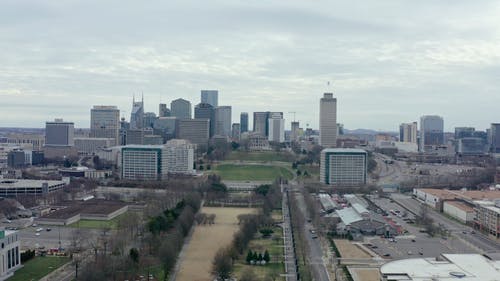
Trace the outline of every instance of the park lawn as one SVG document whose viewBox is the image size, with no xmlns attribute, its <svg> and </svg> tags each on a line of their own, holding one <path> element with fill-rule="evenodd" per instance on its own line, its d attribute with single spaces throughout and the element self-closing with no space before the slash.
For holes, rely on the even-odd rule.
<svg viewBox="0 0 500 281">
<path fill-rule="evenodd" d="M 271 257 L 271 263 L 264 266 L 250 265 L 246 264 L 246 259 L 247 251 L 242 255 L 235 264 L 234 270 L 235 276 L 241 277 L 243 273 L 250 269 L 254 272 L 258 280 L 261 280 L 268 275 L 272 274 L 277 277 L 275 281 L 284 281 L 285 277 L 280 277 L 280 274 L 285 274 L 285 268 L 283 262 L 284 249 L 283 248 L 282 229 L 279 227 L 272 227 L 273 233 L 271 238 L 262 238 L 260 233 L 256 234 L 256 237 L 251 241 L 250 241 L 248 249 L 262 253 L 264 253 L 267 249 Z"/>
<path fill-rule="evenodd" d="M 83 219 L 70 225 L 69 226 L 69 227 L 80 228 L 85 228 L 100 229 L 107 228 L 114 229 L 118 228 L 118 223 L 121 218 L 127 215 L 127 211 L 126 213 L 120 215 L 108 221 L 96 220 L 87 220 Z"/>
<path fill-rule="evenodd" d="M 24 267 L 20 269 L 15 272 L 13 277 L 9 278 L 8 281 L 21 281 L 38 280 L 70 261 L 69 257 L 49 257 L 36 257 L 24 263 Z"/>
<path fill-rule="evenodd" d="M 287 152 L 263 151 L 257 152 L 233 151 L 227 158 L 226 160 L 235 160 L 246 161 L 265 162 L 274 161 L 287 162 L 293 162 L 295 158 L 294 154 Z"/>
<path fill-rule="evenodd" d="M 320 167 L 317 165 L 313 165 L 313 166 L 306 164 L 308 165 L 299 165 L 298 168 L 302 173 L 305 171 L 307 171 L 309 175 L 314 175 L 319 176 L 320 172 Z"/>
<path fill-rule="evenodd" d="M 293 179 L 293 174 L 289 170 L 283 167 L 277 166 L 253 165 L 246 165 L 224 164 L 216 166 L 215 173 L 221 176 L 223 180 L 244 181 L 272 181 L 281 176 L 288 179 Z"/>
</svg>

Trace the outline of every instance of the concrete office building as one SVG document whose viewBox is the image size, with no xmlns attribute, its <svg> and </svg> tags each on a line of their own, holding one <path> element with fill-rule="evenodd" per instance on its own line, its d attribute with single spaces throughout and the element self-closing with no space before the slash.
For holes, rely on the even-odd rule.
<svg viewBox="0 0 500 281">
<path fill-rule="evenodd" d="M 64 122 L 63 119 L 55 119 L 55 121 L 51 122 L 50 121 L 46 122 L 45 137 L 45 146 L 74 146 L 74 122 Z"/>
<path fill-rule="evenodd" d="M 488 236 L 499 241 L 500 243 L 500 199 L 495 199 L 497 200 L 491 201 L 483 200 L 475 201 L 476 205 L 475 212 L 476 210 L 475 222 L 475 226 L 479 228 L 482 231 L 487 232 Z"/>
<path fill-rule="evenodd" d="M 146 112 L 145 114 L 144 112 L 143 123 L 143 128 L 153 128 L 154 124 L 154 123 L 157 118 L 156 114 L 153 112 Z"/>
<path fill-rule="evenodd" d="M 159 105 L 159 112 L 158 117 L 169 117 L 171 116 L 171 112 L 170 109 L 167 108 L 167 104 L 161 103 Z"/>
<path fill-rule="evenodd" d="M 268 140 L 271 142 L 277 142 L 281 143 L 285 141 L 285 136 L 284 131 L 285 121 L 280 114 L 271 114 L 268 119 Z"/>
<path fill-rule="evenodd" d="M 299 141 L 300 131 L 300 123 L 297 121 L 293 121 L 295 122 L 291 122 L 291 132 L 290 141 L 295 142 Z"/>
<path fill-rule="evenodd" d="M 468 137 L 474 137 L 475 129 L 474 127 L 455 127 L 455 131 L 454 136 L 455 140 Z"/>
<path fill-rule="evenodd" d="M 6 142 L 10 144 L 15 144 L 19 145 L 30 144 L 32 145 L 33 150 L 38 150 L 36 151 L 42 150 L 45 144 L 45 138 L 43 135 L 39 134 L 19 133 L 15 133 L 17 134 L 9 134 L 7 137 Z"/>
<path fill-rule="evenodd" d="M 120 165 L 121 171 L 121 178 L 131 180 L 161 180 L 166 178 L 168 173 L 167 166 L 167 151 L 163 145 L 151 146 L 153 145 L 128 145 L 121 148 L 121 161 Z"/>
<path fill-rule="evenodd" d="M 192 118 L 192 114 L 191 103 L 185 99 L 179 98 L 180 99 L 173 100 L 171 103 L 171 116 L 176 117 L 179 119 L 190 119 Z"/>
<path fill-rule="evenodd" d="M 1 246 L 0 251 L 0 280 L 6 280 L 13 276 L 14 272 L 22 267 L 21 264 L 20 241 L 18 236 L 18 232 L 9 230 L 0 229 L 0 242 Z"/>
<path fill-rule="evenodd" d="M 231 136 L 232 114 L 232 110 L 231 106 L 219 106 L 215 108 L 215 135 L 224 136 L 230 137 Z"/>
<path fill-rule="evenodd" d="M 218 107 L 218 90 L 201 90 L 201 103 L 205 103 L 209 104 L 215 108 L 216 107 Z"/>
<path fill-rule="evenodd" d="M 490 133 L 490 151 L 493 153 L 500 153 L 500 123 L 493 123 L 491 124 Z"/>
<path fill-rule="evenodd" d="M 241 133 L 248 132 L 248 113 L 246 112 L 242 112 L 240 115 L 240 119 Z"/>
<path fill-rule="evenodd" d="M 417 144 L 417 136 L 418 138 L 417 131 L 418 131 L 417 122 L 413 122 L 411 123 L 402 123 L 399 128 L 400 132 L 399 141 L 402 142 L 413 143 Z"/>
<path fill-rule="evenodd" d="M 267 121 L 269 113 L 270 112 L 254 112 L 253 115 L 253 132 L 262 136 L 267 136 L 267 125 L 268 127 Z"/>
<path fill-rule="evenodd" d="M 420 147 L 419 145 L 421 151 L 425 151 L 435 146 L 444 145 L 444 122 L 442 117 L 435 115 L 426 115 L 421 117 L 420 124 Z"/>
<path fill-rule="evenodd" d="M 193 144 L 206 147 L 208 145 L 209 135 L 209 129 L 210 123 L 209 119 L 182 119 L 178 121 L 177 136 L 178 139 L 184 139 L 188 140 Z"/>
<path fill-rule="evenodd" d="M 39 195 L 51 193 L 58 190 L 62 189 L 70 181 L 61 181 L 39 180 L 10 179 L 0 179 L 0 197 L 15 197 L 19 195 Z"/>
<path fill-rule="evenodd" d="M 232 126 L 232 139 L 237 141 L 240 140 L 241 134 L 241 125 L 238 123 L 233 123 Z"/>
<path fill-rule="evenodd" d="M 159 135 L 163 137 L 163 141 L 164 143 L 169 140 L 175 138 L 176 134 L 177 123 L 178 119 L 175 117 L 159 117 L 159 118 L 155 120 L 155 122 L 153 126 L 153 132 L 155 135 Z"/>
<path fill-rule="evenodd" d="M 474 137 L 465 137 L 458 139 L 456 142 L 456 152 L 460 155 L 480 155 L 485 153 L 487 148 L 487 147 L 483 139 Z"/>
<path fill-rule="evenodd" d="M 98 151 L 104 148 L 110 147 L 115 145 L 115 139 L 113 138 L 76 138 L 74 139 L 75 143 L 75 147 L 77 150 L 79 154 L 89 155 L 93 155 L 94 154 Z"/>
<path fill-rule="evenodd" d="M 120 114 L 120 110 L 115 106 L 94 106 L 91 110 L 90 133 L 90 138 L 111 138 L 114 140 L 112 145 L 119 145 Z"/>
<path fill-rule="evenodd" d="M 322 183 L 335 186 L 361 186 L 366 184 L 367 174 L 367 152 L 361 149 L 337 148 L 329 148 L 323 150 L 321 153 L 320 180 Z"/>
<path fill-rule="evenodd" d="M 323 97 L 320 101 L 320 114 L 319 118 L 320 124 L 320 129 L 319 144 L 324 147 L 336 147 L 337 133 L 337 99 L 333 97 L 333 93 L 324 93 Z"/>
<path fill-rule="evenodd" d="M 8 167 L 13 168 L 21 168 L 27 165 L 26 162 L 26 158 L 25 153 L 26 152 L 21 149 L 14 149 L 16 150 L 9 151 L 7 154 L 7 163 Z"/>
<path fill-rule="evenodd" d="M 125 145 L 142 145 L 144 142 L 144 138 L 145 132 L 142 128 L 140 129 L 130 129 L 126 130 L 125 137 Z"/>
<path fill-rule="evenodd" d="M 195 108 L 195 119 L 209 119 L 210 121 L 210 137 L 211 137 L 215 134 L 216 112 L 215 107 L 208 103 L 199 103 Z"/>
<path fill-rule="evenodd" d="M 194 174 L 195 170 L 193 169 L 194 165 L 194 146 L 189 141 L 180 139 L 172 139 L 165 145 L 167 161 L 167 172 L 175 174 Z"/>
<path fill-rule="evenodd" d="M 130 123 L 129 125 L 131 130 L 132 129 L 139 129 L 143 128 L 144 120 L 144 105 L 143 96 L 141 101 L 136 102 L 134 96 L 133 103 L 131 114 Z"/>
</svg>

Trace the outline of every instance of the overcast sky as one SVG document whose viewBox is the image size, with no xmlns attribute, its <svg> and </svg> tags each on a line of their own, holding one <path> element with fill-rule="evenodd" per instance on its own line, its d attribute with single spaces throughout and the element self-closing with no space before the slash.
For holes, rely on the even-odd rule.
<svg viewBox="0 0 500 281">
<path fill-rule="evenodd" d="M 283 111 L 288 124 L 294 111 L 302 126 L 318 127 L 319 101 L 324 91 L 332 91 L 338 100 L 338 121 L 350 129 L 365 128 L 396 131 L 400 122 L 417 121 L 423 114 L 438 114 L 444 117 L 446 130 L 458 126 L 473 126 L 483 130 L 492 122 L 500 122 L 500 1 L 441 0 L 315 1 L 206 1 L 202 0 L 162 1 L 37 1 L 1 0 L 0 5 L 0 126 L 43 127 L 45 121 L 60 117 L 75 122 L 77 127 L 89 127 L 90 109 L 95 104 L 118 105 L 122 115 L 129 119 L 133 94 L 145 96 L 145 110 L 158 112 L 158 103 L 184 97 L 195 105 L 200 101 L 200 89 L 219 89 L 219 105 L 233 105 L 233 122 L 239 122 L 240 111 Z"/>
</svg>

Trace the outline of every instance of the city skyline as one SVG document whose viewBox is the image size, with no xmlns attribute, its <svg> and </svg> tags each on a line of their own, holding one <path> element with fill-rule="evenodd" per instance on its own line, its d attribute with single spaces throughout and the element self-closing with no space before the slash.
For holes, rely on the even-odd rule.
<svg viewBox="0 0 500 281">
<path fill-rule="evenodd" d="M 221 2 L 211 5 L 190 1 L 153 6 L 125 3 L 99 3 L 103 10 L 95 11 L 96 2 L 53 5 L 43 1 L 34 3 L 5 2 L 0 13 L 3 19 L 0 41 L 2 66 L 0 70 L 1 127 L 42 127 L 45 121 L 60 117 L 73 121 L 77 127 L 88 127 L 88 108 L 96 104 L 116 105 L 124 116 L 130 116 L 129 104 L 133 94 L 145 93 L 145 111 L 157 112 L 158 103 L 183 98 L 198 104 L 200 89 L 218 89 L 221 97 L 219 103 L 233 106 L 233 120 L 237 120 L 240 112 L 268 111 L 285 113 L 285 119 L 292 120 L 286 112 L 296 112 L 296 119 L 317 129 L 316 99 L 325 92 L 332 92 L 339 101 L 338 120 L 348 128 L 365 128 L 397 131 L 399 123 L 415 121 L 422 115 L 437 114 L 444 117 L 446 132 L 457 126 L 471 126 L 484 130 L 491 123 L 498 122 L 495 105 L 500 103 L 500 86 L 496 81 L 500 60 L 498 13 L 500 7 L 496 1 L 485 1 L 480 5 L 467 2 L 453 2 L 453 9 L 449 8 L 450 2 L 400 3 L 389 1 L 358 4 L 319 2 L 315 4 L 296 1 L 259 3 Z M 88 14 L 93 14 L 93 21 L 88 23 Z"/>
</svg>

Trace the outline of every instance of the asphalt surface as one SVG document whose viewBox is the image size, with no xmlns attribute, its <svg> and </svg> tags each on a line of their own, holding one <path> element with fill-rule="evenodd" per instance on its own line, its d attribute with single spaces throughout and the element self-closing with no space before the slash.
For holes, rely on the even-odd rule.
<svg viewBox="0 0 500 281">
<path fill-rule="evenodd" d="M 288 196 L 288 192 L 283 192 L 282 208 L 283 220 L 283 231 L 285 262 L 285 275 L 287 281 L 297 281 L 297 267 L 295 253 L 293 247 L 294 243 L 292 233 L 290 213 Z"/>
<path fill-rule="evenodd" d="M 451 232 L 452 236 L 460 239 L 466 242 L 472 247 L 476 248 L 480 252 L 487 253 L 500 252 L 500 244 L 490 239 L 477 231 L 473 234 L 474 229 L 470 227 L 449 219 L 431 208 L 428 208 L 430 215 L 434 220 L 436 224 L 439 224 Z M 392 199 L 410 211 L 415 214 L 419 213 L 421 203 L 412 197 L 400 194 L 393 194 Z"/>
<path fill-rule="evenodd" d="M 314 280 L 321 281 L 329 281 L 330 277 L 328 273 L 327 266 L 325 263 L 324 255 L 320 240 L 319 238 L 314 238 L 310 230 L 314 228 L 312 224 L 306 221 L 304 229 L 303 229 L 306 240 L 308 252 L 307 255 L 308 262 L 311 266 Z M 299 209 L 305 218 L 307 217 L 307 213 L 305 201 L 302 194 L 300 192 L 296 192 L 296 197 L 297 199 L 295 203 L 298 204 Z M 298 190 L 294 188 L 295 192 Z"/>
</svg>

